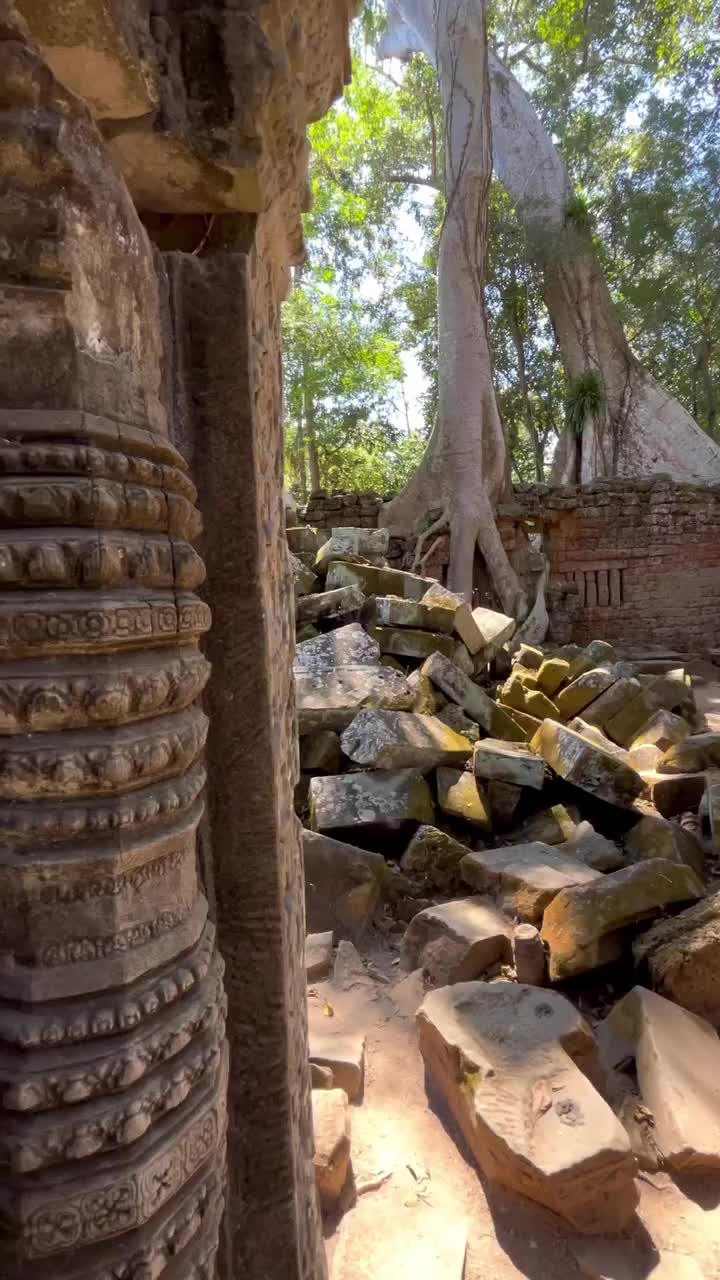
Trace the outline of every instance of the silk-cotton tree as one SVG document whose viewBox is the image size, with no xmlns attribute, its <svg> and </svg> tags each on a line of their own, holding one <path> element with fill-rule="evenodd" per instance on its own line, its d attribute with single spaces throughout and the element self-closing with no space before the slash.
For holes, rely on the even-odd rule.
<svg viewBox="0 0 720 1280">
<path fill-rule="evenodd" d="M 480 549 L 503 608 L 517 615 L 525 615 L 528 605 L 497 530 L 493 508 L 509 487 L 508 454 L 495 396 L 484 296 L 489 194 L 492 172 L 487 37 L 484 8 L 479 0 L 400 0 L 397 27 L 388 33 L 383 51 L 386 55 L 414 47 L 425 52 L 436 69 L 442 102 L 445 210 L 438 252 L 437 279 L 438 343 L 437 419 L 423 460 L 408 486 L 384 508 L 382 519 L 387 528 L 403 531 L 421 526 L 429 510 L 439 512 L 431 525 L 422 532 L 416 563 L 422 567 L 422 552 L 433 532 L 446 527 L 450 532 L 449 586 L 471 597 L 475 548 Z"/>
</svg>

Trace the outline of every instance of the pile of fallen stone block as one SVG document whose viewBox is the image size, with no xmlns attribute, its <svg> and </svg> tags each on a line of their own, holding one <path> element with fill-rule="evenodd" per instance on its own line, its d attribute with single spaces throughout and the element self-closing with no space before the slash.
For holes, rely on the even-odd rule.
<svg viewBox="0 0 720 1280">
<path fill-rule="evenodd" d="M 533 647 L 516 641 L 516 620 L 489 609 L 475 609 L 434 580 L 386 566 L 386 530 L 334 529 L 328 538 L 305 526 L 287 530 L 298 615 L 295 672 L 301 775 L 295 799 L 303 821 L 308 928 L 324 934 L 328 965 L 334 942 L 358 939 L 369 925 L 403 934 L 399 953 L 404 970 L 420 971 L 427 994 L 417 1014 L 420 1044 L 431 1087 L 453 1115 L 485 1175 L 549 1206 L 580 1231 L 622 1230 L 634 1212 L 637 1162 L 677 1168 L 720 1165 L 720 894 L 712 892 L 713 856 L 720 854 L 720 734 L 706 730 L 697 713 L 691 677 L 666 662 L 629 660 L 599 638 L 587 646 Z M 310 1048 L 313 1060 L 332 1074 L 332 1060 Z M 652 1116 L 652 1142 L 633 1116 Z"/>
</svg>

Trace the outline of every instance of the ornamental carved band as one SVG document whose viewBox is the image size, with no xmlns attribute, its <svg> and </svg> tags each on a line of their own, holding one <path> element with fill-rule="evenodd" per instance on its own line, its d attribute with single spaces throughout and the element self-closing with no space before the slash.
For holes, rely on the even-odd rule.
<svg viewBox="0 0 720 1280">
<path fill-rule="evenodd" d="M 29 40 L 5 27 L 0 32 L 1 133 L 0 274 L 0 1274 L 7 1280 L 205 1280 L 212 1274 L 223 1191 L 226 1072 L 222 971 L 197 874 L 196 833 L 203 806 L 205 717 L 197 702 L 209 672 L 197 644 L 210 623 L 208 609 L 194 593 L 205 571 L 191 544 L 200 523 L 186 466 L 170 442 L 160 394 L 158 283 L 150 245 L 85 107 L 58 85 Z"/>
</svg>

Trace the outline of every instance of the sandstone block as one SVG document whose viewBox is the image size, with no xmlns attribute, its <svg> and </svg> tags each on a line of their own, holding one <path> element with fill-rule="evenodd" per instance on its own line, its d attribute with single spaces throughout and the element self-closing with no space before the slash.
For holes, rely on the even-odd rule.
<svg viewBox="0 0 720 1280">
<path fill-rule="evenodd" d="M 329 1031 L 316 1031 L 311 1029 L 309 1036 L 309 1061 L 332 1070 L 334 1085 L 345 1092 L 352 1102 L 361 1092 L 364 1078 L 365 1036 L 359 1032 Z"/>
<path fill-rule="evenodd" d="M 312 1090 L 312 1101 L 314 1148 L 313 1165 L 316 1185 L 322 1210 L 326 1212 L 335 1207 L 343 1191 L 351 1165 L 351 1130 L 348 1097 L 342 1088 Z"/>
<path fill-rule="evenodd" d="M 622 851 L 613 841 L 595 831 L 590 823 L 583 821 L 578 824 L 570 840 L 559 846 L 561 850 L 595 870 L 605 872 L 614 871 L 623 866 L 625 861 Z"/>
<path fill-rule="evenodd" d="M 581 1232 L 622 1231 L 633 1215 L 638 1198 L 633 1181 L 634 1164 L 626 1132 L 584 1073 L 596 1060 L 596 1049 L 589 1027 L 564 996 L 520 984 L 475 982 L 454 985 L 428 993 L 417 1015 L 421 1050 L 430 1081 L 451 1111 L 485 1176 L 550 1208 Z"/>
<path fill-rule="evenodd" d="M 450 890 L 460 882 L 460 861 L 470 851 L 467 847 L 450 835 L 430 825 L 422 825 L 416 831 L 402 856 L 400 864 L 403 871 L 422 874 L 430 884 L 441 890 Z"/>
<path fill-rule="evenodd" d="M 300 760 L 301 770 L 308 772 L 313 771 L 330 774 L 334 774 L 340 772 L 342 755 L 339 736 L 335 731 L 328 729 L 319 729 L 300 738 Z"/>
<path fill-rule="evenodd" d="M 481 648 L 488 660 L 513 636 L 517 625 L 514 619 L 499 612 L 480 607 L 472 610 L 472 618 L 481 636 Z"/>
<path fill-rule="evenodd" d="M 644 1102 L 652 1111 L 654 1119 L 654 1137 L 668 1165 L 674 1169 L 720 1168 L 720 1040 L 709 1023 L 657 994 L 638 985 L 613 1008 L 606 1021 L 609 1032 L 633 1046 L 640 1091 Z"/>
<path fill-rule="evenodd" d="M 546 979 L 547 966 L 544 948 L 538 929 L 532 923 L 519 923 L 513 929 L 512 939 L 513 955 L 513 963 L 517 982 L 534 986 L 543 986 Z"/>
<path fill-rule="evenodd" d="M 289 549 L 293 554 L 306 553 L 316 553 L 320 544 L 320 536 L 317 529 L 309 525 L 295 525 L 286 528 L 286 536 Z"/>
<path fill-rule="evenodd" d="M 548 658 L 543 661 L 537 672 L 538 687 L 551 698 L 556 694 L 568 677 L 570 669 L 570 663 L 560 658 Z"/>
<path fill-rule="evenodd" d="M 354 584 L 360 586 L 366 596 L 375 595 L 383 596 L 392 595 L 414 600 L 421 600 L 429 587 L 433 585 L 434 580 L 409 573 L 400 570 L 336 560 L 331 563 L 327 571 L 326 586 L 330 589 Z"/>
<path fill-rule="evenodd" d="M 333 957 L 333 931 L 306 935 L 305 950 L 304 954 L 305 962 L 306 980 L 313 981 L 322 978 L 329 974 L 332 967 Z"/>
<path fill-rule="evenodd" d="M 602 665 L 608 665 L 615 662 L 616 658 L 615 651 L 611 645 L 601 640 L 594 640 L 570 661 L 569 681 L 573 681 L 586 672 Z"/>
<path fill-rule="evenodd" d="M 360 665 L 316 672 L 295 671 L 295 700 L 299 731 L 302 736 L 320 728 L 343 730 L 361 710 L 371 708 L 390 710 L 409 710 L 413 702 L 413 693 L 405 677 L 395 670 L 380 666 Z"/>
<path fill-rule="evenodd" d="M 312 570 L 308 568 L 292 553 L 288 551 L 288 558 L 294 594 L 296 598 L 306 595 L 312 592 L 317 580 L 316 576 Z"/>
<path fill-rule="evenodd" d="M 597 667 L 580 675 L 557 694 L 556 705 L 563 719 L 570 719 L 579 714 L 598 697 L 612 686 L 618 678 L 613 667 Z"/>
<path fill-rule="evenodd" d="M 629 751 L 619 746 L 607 737 L 603 730 L 597 726 L 589 723 L 578 715 L 568 722 L 568 726 L 602 750 L 622 760 L 627 764 L 631 764 Z"/>
<path fill-rule="evenodd" d="M 713 850 L 720 853 L 720 771 L 708 771 L 706 778 L 706 798 Z"/>
<path fill-rule="evenodd" d="M 473 753 L 473 769 L 476 777 L 485 780 L 494 780 L 513 784 L 518 787 L 528 787 L 535 790 L 541 790 L 544 782 L 545 769 L 543 760 L 538 756 L 521 745 L 493 738 L 485 738 L 476 743 Z"/>
<path fill-rule="evenodd" d="M 502 686 L 501 695 L 503 705 L 514 710 L 525 711 L 526 705 L 526 694 L 521 672 L 514 668 L 509 677 Z"/>
<path fill-rule="evenodd" d="M 551 720 L 545 720 L 531 743 L 531 749 L 539 754 L 558 776 L 580 788 L 610 803 L 626 808 L 642 792 L 644 783 L 639 774 L 614 755 L 596 746 L 576 732 Z"/>
<path fill-rule="evenodd" d="M 427 591 L 423 597 L 423 604 L 434 608 L 439 607 L 452 611 L 453 623 L 453 629 L 465 645 L 469 654 L 474 655 L 482 649 L 482 637 L 473 619 L 470 607 L 462 595 L 451 591 L 439 583 L 434 583 Z"/>
<path fill-rule="evenodd" d="M 529 922 L 538 921 L 556 894 L 570 886 L 588 883 L 600 878 L 600 874 L 558 848 L 536 843 L 468 853 L 459 864 L 463 880 L 476 890 L 493 894 L 500 899 L 506 912 Z"/>
<path fill-rule="evenodd" d="M 294 662 L 295 673 L 317 674 L 324 671 L 335 671 L 340 668 L 377 667 L 380 657 L 380 648 L 376 641 L 371 638 L 359 622 L 346 625 L 302 643 L 297 646 Z"/>
<path fill-rule="evenodd" d="M 707 770 L 720 768 L 720 732 L 708 732 L 691 735 L 669 747 L 663 756 L 658 766 L 658 772 L 666 774 L 691 773 L 699 773 Z"/>
<path fill-rule="evenodd" d="M 332 528 L 330 536 L 318 550 L 315 564 L 316 572 L 324 573 L 331 561 L 342 561 L 358 556 L 372 564 L 384 567 L 389 544 L 389 531 L 383 528 L 346 527 Z"/>
<path fill-rule="evenodd" d="M 555 703 L 550 699 L 542 691 L 538 690 L 525 690 L 525 712 L 539 719 L 561 720 L 561 716 Z"/>
<path fill-rule="evenodd" d="M 511 924 L 491 899 L 475 896 L 428 907 L 414 916 L 405 933 L 401 950 L 401 963 L 408 972 L 421 967 L 436 985 L 469 981 L 480 976 L 488 967 L 499 961 L 506 963 L 511 959 Z"/>
<path fill-rule="evenodd" d="M 688 737 L 691 727 L 683 717 L 667 710 L 661 709 L 654 713 L 642 727 L 631 743 L 631 749 L 648 745 L 656 747 L 665 752 Z"/>
<path fill-rule="evenodd" d="M 539 672 L 531 669 L 526 669 L 517 664 L 512 671 L 512 675 L 522 686 L 525 691 L 532 691 L 538 689 L 538 685 Z"/>
<path fill-rule="evenodd" d="M 627 753 L 628 763 L 641 774 L 654 774 L 658 769 L 663 753 L 660 749 L 648 744 L 630 748 Z"/>
<path fill-rule="evenodd" d="M 445 813 L 458 818 L 489 832 L 492 828 L 490 811 L 486 796 L 472 773 L 445 767 L 437 769 L 437 799 L 439 808 Z"/>
<path fill-rule="evenodd" d="M 360 615 L 366 599 L 358 586 L 349 586 L 332 591 L 320 592 L 301 596 L 296 602 L 296 619 L 298 623 L 314 623 L 322 620 L 326 622 L 355 621 Z"/>
<path fill-rule="evenodd" d="M 523 795 L 523 788 L 510 783 L 494 780 L 490 780 L 485 783 L 483 788 L 490 813 L 493 830 L 504 831 L 512 825 L 518 807 Z"/>
<path fill-rule="evenodd" d="M 537 841 L 551 845 L 559 845 L 575 836 L 579 822 L 579 815 L 575 809 L 561 804 L 557 804 L 534 814 L 524 822 L 519 832 L 523 837 L 523 842 L 528 843 Z"/>
<path fill-rule="evenodd" d="M 425 600 L 419 601 L 393 596 L 374 596 L 367 600 L 363 616 L 366 623 L 384 627 L 403 627 L 444 634 L 450 634 L 453 630 L 455 608 L 442 603 L 429 603 Z"/>
<path fill-rule="evenodd" d="M 305 829 L 302 833 L 305 890 L 305 908 L 307 927 L 314 932 L 333 931 L 335 938 L 358 941 L 366 929 L 381 899 L 387 864 L 380 855 Z"/>
<path fill-rule="evenodd" d="M 527 713 L 508 706 L 500 702 L 496 704 L 502 711 L 507 713 L 514 722 L 518 725 L 522 732 L 522 739 L 529 743 L 542 724 L 540 719 Z"/>
<path fill-rule="evenodd" d="M 686 830 L 678 824 L 660 816 L 655 817 L 649 815 L 642 818 L 627 835 L 624 842 L 625 851 L 630 861 L 639 862 L 647 859 L 660 857 L 672 862 L 689 865 L 701 878 L 704 873 L 704 853 L 701 841 L 693 832 Z"/>
<path fill-rule="evenodd" d="M 356 763 L 375 769 L 389 770 L 416 767 L 425 771 L 442 764 L 461 764 L 471 756 L 472 749 L 467 739 L 444 724 L 435 717 L 408 712 L 366 710 L 359 713 L 341 736 L 342 750 L 348 758 Z"/>
<path fill-rule="evenodd" d="M 611 719 L 605 724 L 610 737 L 621 745 L 628 746 L 655 712 L 661 709 L 672 711 L 686 707 L 689 712 L 693 705 L 692 690 L 683 670 L 655 677 L 646 685 L 642 687 L 641 692 Z"/>
<path fill-rule="evenodd" d="M 313 777 L 310 783 L 310 821 L 314 831 L 327 831 L 378 826 L 394 829 L 409 821 L 432 823 L 434 810 L 431 793 L 427 784 L 417 769 L 408 768 L 373 772 L 358 772 L 332 777 Z"/>
<path fill-rule="evenodd" d="M 490 699 L 471 679 L 444 656 L 436 653 L 426 660 L 421 669 L 448 699 L 459 706 L 490 735 L 512 741 L 523 741 L 524 735 L 519 727 L 506 712 Z"/>
<path fill-rule="evenodd" d="M 720 893 L 715 893 L 675 916 L 658 921 L 633 941 L 633 952 L 639 972 L 648 975 L 654 990 L 686 1009 L 706 1019 L 716 1026 L 720 1026 Z"/>
<path fill-rule="evenodd" d="M 455 704 L 449 704 L 437 713 L 437 718 L 449 727 L 466 737 L 472 745 L 479 740 L 480 732 L 478 724 L 465 714 L 461 708 Z"/>
<path fill-rule="evenodd" d="M 382 653 L 404 658 L 424 659 L 436 652 L 444 654 L 448 658 L 452 659 L 456 651 L 456 641 L 451 635 L 438 633 L 406 627 L 380 626 L 368 623 L 367 632 L 378 644 Z"/>
<path fill-rule="evenodd" d="M 694 900 L 702 896 L 702 886 L 692 869 L 658 858 L 595 877 L 591 882 L 561 890 L 545 910 L 542 929 L 543 941 L 549 949 L 549 971 L 552 980 L 559 980 L 602 965 L 620 957 L 626 944 L 624 930 L 656 915 L 666 906 Z"/>
<path fill-rule="evenodd" d="M 613 718 L 641 692 L 642 688 L 639 680 L 632 676 L 626 676 L 618 679 L 588 705 L 583 710 L 583 718 L 587 724 L 604 729 Z"/>
<path fill-rule="evenodd" d="M 411 709 L 415 712 L 422 714 L 436 715 L 447 705 L 447 701 L 443 695 L 424 673 L 422 668 L 417 668 L 407 676 L 407 683 L 412 691 L 413 700 Z"/>
<path fill-rule="evenodd" d="M 539 670 L 545 659 L 543 652 L 538 648 L 523 643 L 520 646 L 517 655 L 517 661 L 521 666 L 531 670 Z"/>
<path fill-rule="evenodd" d="M 687 774 L 661 774 L 653 772 L 643 775 L 648 794 L 654 806 L 663 817 L 670 818 L 687 811 L 697 809 L 705 793 L 706 785 L 706 775 L 701 773 Z"/>
</svg>

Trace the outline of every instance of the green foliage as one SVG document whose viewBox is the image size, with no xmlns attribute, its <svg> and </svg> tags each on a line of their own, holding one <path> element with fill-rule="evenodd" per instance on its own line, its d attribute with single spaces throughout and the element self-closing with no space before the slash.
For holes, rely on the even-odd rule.
<svg viewBox="0 0 720 1280">
<path fill-rule="evenodd" d="M 565 214 L 566 220 L 572 223 L 578 230 L 585 231 L 590 231 L 592 224 L 592 220 L 590 210 L 586 198 L 580 191 L 576 191 L 572 198 L 568 203 Z"/>
<path fill-rule="evenodd" d="M 605 389 L 597 372 L 587 368 L 583 373 L 568 382 L 564 405 L 566 426 L 575 435 L 581 434 L 588 420 L 601 414 L 606 401 Z"/>
</svg>

